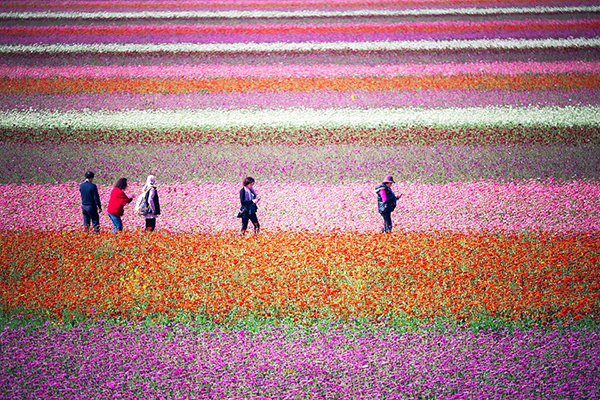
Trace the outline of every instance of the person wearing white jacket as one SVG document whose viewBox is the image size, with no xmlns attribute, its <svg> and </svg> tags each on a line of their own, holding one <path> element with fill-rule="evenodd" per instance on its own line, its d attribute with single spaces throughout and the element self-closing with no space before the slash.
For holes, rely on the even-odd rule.
<svg viewBox="0 0 600 400">
<path fill-rule="evenodd" d="M 154 175 L 149 175 L 147 179 L 143 189 L 143 193 L 145 193 L 146 204 L 148 204 L 148 211 L 145 215 L 145 231 L 154 231 L 156 226 L 156 218 L 160 213 L 160 207 L 159 198 L 156 186 L 156 179 Z"/>
</svg>

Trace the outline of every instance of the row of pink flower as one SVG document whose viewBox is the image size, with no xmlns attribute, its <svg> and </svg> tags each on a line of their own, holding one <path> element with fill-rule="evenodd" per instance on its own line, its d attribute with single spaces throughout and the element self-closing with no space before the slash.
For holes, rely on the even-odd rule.
<svg viewBox="0 0 600 400">
<path fill-rule="evenodd" d="M 28 109 L 63 110 L 84 110 L 162 109 L 166 110 L 188 108 L 192 109 L 213 108 L 231 109 L 236 108 L 279 108 L 304 107 L 320 109 L 351 107 L 355 108 L 434 107 L 528 106 L 532 105 L 547 106 L 600 105 L 600 89 L 576 89 L 574 90 L 547 90 L 523 91 L 501 90 L 428 90 L 385 92 L 358 91 L 352 92 L 319 91 L 311 92 L 236 92 L 165 94 L 135 94 L 127 93 L 105 94 L 63 94 L 50 96 L 46 94 L 0 94 L 0 110 Z"/>
<path fill-rule="evenodd" d="M 61 77 L 84 77 L 97 78 L 120 77 L 182 77 L 193 78 L 220 77 L 254 77 L 258 78 L 277 77 L 326 77 L 349 76 L 405 76 L 442 75 L 447 76 L 467 74 L 485 74 L 506 75 L 533 74 L 600 73 L 600 62 L 594 61 L 518 62 L 511 62 L 422 64 L 348 65 L 330 64 L 308 65 L 293 64 L 245 65 L 217 64 L 176 65 L 82 66 L 46 66 L 40 67 L 0 65 L 0 76 L 14 78 L 30 77 L 34 78 Z"/>
<path fill-rule="evenodd" d="M 532 180 L 509 182 L 486 181 L 458 182 L 446 184 L 398 183 L 393 189 L 402 196 L 394 216 L 397 229 L 415 231 L 492 231 L 507 232 L 540 231 L 562 233 L 600 231 L 600 182 L 579 180 L 562 182 Z M 286 182 L 262 182 L 258 181 L 256 189 L 262 197 L 259 212 L 260 224 L 266 229 L 295 230 L 299 229 L 324 230 L 376 231 L 382 223 L 376 209 L 375 183 L 355 183 L 341 184 Z M 159 189 L 162 213 L 159 219 L 159 228 L 171 231 L 195 231 L 210 232 L 239 229 L 239 221 L 233 216 L 239 207 L 239 183 L 196 183 L 164 184 Z M 36 228 L 41 229 L 77 229 L 81 224 L 80 201 L 77 182 L 49 185 L 9 184 L 0 186 L 0 229 Z M 134 214 L 133 205 L 129 205 L 124 218 L 126 229 L 143 227 L 143 218 Z M 111 188 L 106 186 L 98 187 L 105 207 Z M 126 191 L 133 197 L 139 194 L 141 185 L 134 184 Z M 102 226 L 111 225 L 105 213 L 102 217 Z"/>
<path fill-rule="evenodd" d="M 45 36 L 0 36 L 0 43 L 8 45 L 71 44 L 103 44 L 107 43 L 122 44 L 153 44 L 157 43 L 166 44 L 192 43 L 197 44 L 231 44 L 242 43 L 250 45 L 257 43 L 289 43 L 372 42 L 437 40 L 441 41 L 448 40 L 507 39 L 549 39 L 596 38 L 599 27 L 587 28 L 559 29 L 552 30 L 540 29 L 525 31 L 500 30 L 470 31 L 456 33 L 447 31 L 435 32 L 395 32 L 355 33 L 351 32 L 341 33 L 275 33 L 259 34 L 255 33 L 223 34 L 219 33 L 211 34 L 196 33 L 192 34 L 156 33 L 123 35 L 119 34 L 113 35 L 98 34 L 77 36 L 73 35 L 54 34 Z"/>
<path fill-rule="evenodd" d="M 5 39 L 12 36 L 37 36 L 66 35 L 70 37 L 76 37 L 88 35 L 119 35 L 168 34 L 172 35 L 201 34 L 207 35 L 214 34 L 234 35 L 239 34 L 264 34 L 277 33 L 283 41 L 285 36 L 292 33 L 317 33 L 321 34 L 340 33 L 358 34 L 367 33 L 415 33 L 438 32 L 454 33 L 471 31 L 476 32 L 490 31 L 494 32 L 505 31 L 561 30 L 580 29 L 596 29 L 600 27 L 600 19 L 576 19 L 564 20 L 528 19 L 523 20 L 428 21 L 390 22 L 366 22 L 303 24 L 292 23 L 250 24 L 154 24 L 128 25 L 60 25 L 38 26 L 8 26 L 0 27 L 0 37 Z"/>
<path fill-rule="evenodd" d="M 294 0 L 230 0 L 226 2 L 217 2 L 209 0 L 176 0 L 146 1 L 117 0 L 103 1 L 89 1 L 81 0 L 73 1 L 38 0 L 23 2 L 0 2 L 0 10 L 60 11 L 83 10 L 95 11 L 150 10 L 216 10 L 259 9 L 326 9 L 387 8 L 402 9 L 407 8 L 442 7 L 452 7 L 463 6 L 474 7 L 527 6 L 533 3 L 521 0 L 505 0 L 500 3 L 496 1 L 486 0 L 414 0 L 400 2 L 396 0 L 307 0 L 300 1 Z M 545 0 L 532 4 L 536 6 L 593 5 L 597 4 L 592 0 Z"/>
</svg>

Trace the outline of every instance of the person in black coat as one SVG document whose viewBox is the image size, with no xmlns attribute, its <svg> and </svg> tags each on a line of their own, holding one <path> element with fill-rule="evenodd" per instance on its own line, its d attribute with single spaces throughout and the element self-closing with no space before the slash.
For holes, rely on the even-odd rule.
<svg viewBox="0 0 600 400">
<path fill-rule="evenodd" d="M 261 200 L 254 189 L 255 180 L 251 177 L 246 177 L 243 182 L 243 187 L 240 191 L 240 198 L 241 208 L 239 214 L 242 220 L 242 227 L 241 231 L 243 235 L 248 227 L 248 222 L 251 221 L 254 227 L 254 232 L 258 233 L 260 229 L 260 225 L 256 213 L 258 208 L 257 203 Z"/>
<path fill-rule="evenodd" d="M 97 234 L 99 231 L 99 215 L 102 211 L 102 208 L 96 184 L 93 183 L 94 173 L 90 171 L 85 173 L 85 179 L 79 186 L 82 202 L 83 223 L 85 231 L 89 231 L 90 223 Z"/>
</svg>

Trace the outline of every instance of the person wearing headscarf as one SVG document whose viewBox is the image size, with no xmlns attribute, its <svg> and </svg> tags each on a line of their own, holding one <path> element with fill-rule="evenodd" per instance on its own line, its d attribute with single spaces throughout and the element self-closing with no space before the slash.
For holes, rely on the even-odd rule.
<svg viewBox="0 0 600 400">
<path fill-rule="evenodd" d="M 145 231 L 154 231 L 156 226 L 156 218 L 160 213 L 160 207 L 159 198 L 156 186 L 156 179 L 154 175 L 149 175 L 143 188 L 143 193 L 145 193 L 145 197 L 147 206 L 147 213 L 143 216 L 145 216 Z"/>
</svg>

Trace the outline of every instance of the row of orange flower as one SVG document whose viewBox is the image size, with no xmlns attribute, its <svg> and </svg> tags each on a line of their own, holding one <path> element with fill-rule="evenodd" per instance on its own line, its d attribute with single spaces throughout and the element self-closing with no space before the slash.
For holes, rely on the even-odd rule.
<svg viewBox="0 0 600 400">
<path fill-rule="evenodd" d="M 180 78 L 106 78 L 102 79 L 78 77 L 74 78 L 53 77 L 49 78 L 0 78 L 0 93 L 45 93 L 49 94 L 70 93 L 186 93 L 202 91 L 209 92 L 281 91 L 309 91 L 324 90 L 347 91 L 381 91 L 431 89 L 512 90 L 586 89 L 600 88 L 600 76 L 596 74 L 540 74 L 536 75 L 466 75 L 444 76 L 440 75 L 385 77 L 314 77 L 224 78 L 190 79 Z"/>
<path fill-rule="evenodd" d="M 305 321 L 321 318 L 378 320 L 382 318 L 403 318 L 425 320 L 436 318 L 471 323 L 485 319 L 529 321 L 536 323 L 559 323 L 581 318 L 598 319 L 600 308 L 600 238 L 594 235 L 560 237 L 547 235 L 502 235 L 447 233 L 407 233 L 390 235 L 349 233 L 299 233 L 279 232 L 244 238 L 229 234 L 215 235 L 193 234 L 187 235 L 130 233 L 92 236 L 74 232 L 3 231 L 0 235 L 0 245 L 4 250 L 0 256 L 0 295 L 4 312 L 55 319 L 76 315 L 94 318 L 118 317 L 143 318 L 155 316 L 202 315 L 222 324 L 253 316 Z"/>
</svg>

